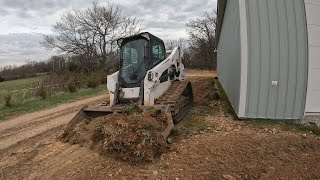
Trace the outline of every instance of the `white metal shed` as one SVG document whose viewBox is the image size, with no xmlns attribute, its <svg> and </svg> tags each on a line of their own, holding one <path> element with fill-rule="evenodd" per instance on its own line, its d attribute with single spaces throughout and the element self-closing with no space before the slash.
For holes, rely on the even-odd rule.
<svg viewBox="0 0 320 180">
<path fill-rule="evenodd" d="M 309 58 L 308 79 L 307 96 L 306 103 L 305 112 L 320 112 L 320 0 L 305 0 L 305 5 L 307 21 L 308 33 L 308 46 Z"/>
<path fill-rule="evenodd" d="M 239 118 L 295 119 L 302 119 L 307 112 L 316 113 L 320 111 L 320 0 L 218 0 L 217 52 L 218 60 L 217 70 L 219 79 L 233 107 Z"/>
</svg>

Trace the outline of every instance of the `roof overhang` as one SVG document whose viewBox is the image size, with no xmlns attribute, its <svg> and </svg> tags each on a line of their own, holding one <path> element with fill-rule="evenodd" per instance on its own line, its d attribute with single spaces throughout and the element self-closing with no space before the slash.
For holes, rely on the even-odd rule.
<svg viewBox="0 0 320 180">
<path fill-rule="evenodd" d="M 219 43 L 220 35 L 223 23 L 224 17 L 227 1 L 228 0 L 218 0 L 217 7 L 218 5 L 217 10 L 217 19 L 216 36 L 215 47 L 217 48 Z"/>
</svg>

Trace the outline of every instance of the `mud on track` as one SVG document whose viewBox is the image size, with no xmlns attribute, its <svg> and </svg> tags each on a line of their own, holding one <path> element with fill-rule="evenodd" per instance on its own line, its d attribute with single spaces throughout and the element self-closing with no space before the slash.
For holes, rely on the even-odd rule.
<svg viewBox="0 0 320 180">
<path fill-rule="evenodd" d="M 92 103 L 105 97 L 101 96 L 73 103 L 60 106 L 56 108 L 19 117 L 0 123 L 0 179 L 177 179 L 223 179 L 223 175 L 228 175 L 238 179 L 320 179 L 320 138 L 310 133 L 295 131 L 282 131 L 278 126 L 269 126 L 265 128 L 258 128 L 233 119 L 224 113 L 219 106 L 215 111 L 212 115 L 204 115 L 203 120 L 212 125 L 201 133 L 191 135 L 187 137 L 177 138 L 171 145 L 170 151 L 151 163 L 134 166 L 110 157 L 103 157 L 85 147 L 58 142 L 56 138 L 62 131 L 63 127 L 83 104 Z M 187 73 L 194 86 L 195 101 L 202 101 L 205 93 L 211 89 L 210 82 L 214 76 L 206 72 L 203 77 L 200 71 Z M 195 109 L 201 110 L 207 108 L 200 106 L 191 111 L 186 119 L 190 120 L 196 114 L 203 114 L 203 112 L 197 112 Z"/>
</svg>

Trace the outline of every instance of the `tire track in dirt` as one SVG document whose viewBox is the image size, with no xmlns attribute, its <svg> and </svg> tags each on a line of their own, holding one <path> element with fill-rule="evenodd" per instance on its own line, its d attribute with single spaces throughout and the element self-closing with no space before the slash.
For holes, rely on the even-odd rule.
<svg viewBox="0 0 320 180">
<path fill-rule="evenodd" d="M 106 100 L 106 94 L 97 96 L 70 103 L 64 104 L 50 109 L 32 113 L 20 116 L 4 122 L 0 123 L 0 150 L 5 149 L 17 143 L 30 138 L 37 135 L 54 128 L 65 124 L 69 122 L 72 118 L 79 110 L 79 108 L 87 104 L 96 103 L 100 101 Z"/>
<path fill-rule="evenodd" d="M 0 150 L 3 149 L 4 149 L 17 143 L 26 139 L 28 139 L 34 136 L 42 133 L 55 127 L 68 123 L 76 113 L 71 113 L 64 116 L 60 116 L 48 122 L 44 123 L 39 126 L 34 127 L 31 129 L 25 130 L 11 136 L 9 136 L 3 139 L 1 139 L 0 144 Z"/>
<path fill-rule="evenodd" d="M 6 129 L 3 131 L 1 131 L 0 137 L 0 141 L 5 138 L 9 136 L 12 136 L 21 132 L 29 130 L 35 127 L 36 126 L 40 126 L 40 125 L 48 122 L 52 120 L 53 119 L 57 118 L 61 116 L 70 114 L 70 110 L 65 110 L 67 111 L 63 111 L 60 113 L 56 113 L 43 118 L 44 119 L 38 119 L 37 121 L 33 121 L 29 123 L 20 124 L 19 126 L 13 127 Z M 78 108 L 72 108 L 72 111 L 76 111 L 80 109 Z"/>
<path fill-rule="evenodd" d="M 68 169 L 70 165 L 71 166 L 80 158 L 87 158 L 89 159 L 92 154 L 86 149 L 84 149 L 76 145 L 72 146 L 61 143 L 58 142 L 48 146 L 44 148 L 42 152 L 35 157 L 33 161 L 37 163 L 37 166 L 35 166 L 32 172 L 34 172 L 29 175 L 29 179 L 56 179 L 58 178 L 60 173 L 58 172 L 62 172 L 64 169 Z M 49 172 L 45 170 L 50 169 L 50 172 Z"/>
</svg>

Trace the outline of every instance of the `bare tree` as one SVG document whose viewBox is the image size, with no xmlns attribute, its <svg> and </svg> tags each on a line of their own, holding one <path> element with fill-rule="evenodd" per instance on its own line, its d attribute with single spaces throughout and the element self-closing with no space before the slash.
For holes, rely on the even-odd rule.
<svg viewBox="0 0 320 180">
<path fill-rule="evenodd" d="M 190 40 L 190 50 L 194 61 L 197 61 L 198 64 L 205 67 L 210 67 L 214 69 L 216 68 L 216 59 L 214 55 L 214 48 L 215 50 L 214 44 L 215 40 L 216 18 L 217 14 L 216 11 L 211 11 L 209 12 L 205 12 L 203 16 L 199 18 L 192 20 L 189 21 L 186 25 Z"/>
<path fill-rule="evenodd" d="M 50 50 L 57 49 L 63 52 L 83 57 L 88 60 L 99 59 L 100 66 L 104 67 L 107 61 L 107 57 L 115 52 L 117 48 L 116 40 L 121 37 L 138 33 L 141 29 L 141 20 L 136 18 L 131 18 L 124 15 L 118 5 L 110 4 L 101 7 L 95 0 L 90 7 L 85 10 L 74 10 L 61 16 L 60 20 L 53 26 L 54 35 L 45 35 L 42 44 L 44 47 Z"/>
<path fill-rule="evenodd" d="M 187 49 L 188 45 L 188 43 L 189 43 L 187 39 L 181 38 L 180 38 L 176 40 L 170 40 L 165 42 L 165 45 L 167 50 L 171 50 L 175 47 L 179 46 L 183 51 Z"/>
<path fill-rule="evenodd" d="M 166 41 L 165 44 L 167 50 L 173 50 L 173 48 L 179 46 L 181 49 L 183 56 L 183 60 L 182 58 L 184 65 L 188 68 L 195 68 L 190 64 L 193 62 L 190 62 L 190 43 L 188 39 L 182 38 L 178 38 L 180 39 L 170 41 Z"/>
</svg>

